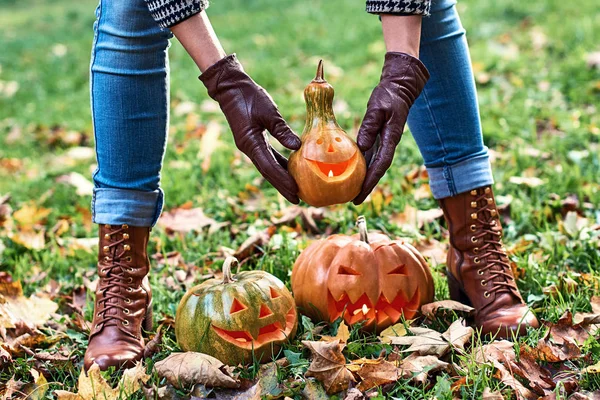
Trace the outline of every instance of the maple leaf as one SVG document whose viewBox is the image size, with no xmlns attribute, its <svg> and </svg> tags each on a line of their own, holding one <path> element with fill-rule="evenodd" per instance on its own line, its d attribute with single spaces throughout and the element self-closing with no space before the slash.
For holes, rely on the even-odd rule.
<svg viewBox="0 0 600 400">
<path fill-rule="evenodd" d="M 271 221 L 275 226 L 288 225 L 295 224 L 296 218 L 301 217 L 301 224 L 304 229 L 309 232 L 315 234 L 321 233 L 321 231 L 316 224 L 316 220 L 321 220 L 324 218 L 325 210 L 321 208 L 309 207 L 308 208 L 294 205 L 283 210 L 283 215 L 279 218 L 272 218 Z"/>
<path fill-rule="evenodd" d="M 209 387 L 238 388 L 239 382 L 230 375 L 222 362 L 215 358 L 202 353 L 192 352 L 185 352 L 183 353 L 173 353 L 163 360 L 156 363 L 155 368 L 159 376 L 167 379 L 170 384 L 178 388 L 199 384 Z"/>
<path fill-rule="evenodd" d="M 444 370 L 449 370 L 450 364 L 440 360 L 437 356 L 431 355 L 422 356 L 414 353 L 402 360 L 399 366 L 400 373 L 403 378 L 409 379 L 413 382 L 422 384 L 426 382 L 429 373 Z"/>
<path fill-rule="evenodd" d="M 476 310 L 472 307 L 453 300 L 444 300 L 426 304 L 421 307 L 421 311 L 423 315 L 432 320 L 438 313 L 444 313 L 445 310 L 450 310 L 456 312 L 464 313 L 468 316 L 473 316 Z"/>
<path fill-rule="evenodd" d="M 317 341 L 302 341 L 303 345 L 307 347 L 311 352 L 313 358 L 306 374 L 307 377 L 314 377 L 323 384 L 327 394 L 332 394 L 337 393 L 347 388 L 350 382 L 355 380 L 352 374 L 346 367 L 346 360 L 342 353 L 345 344 L 338 340 L 329 342 Z"/>
<path fill-rule="evenodd" d="M 568 310 L 559 320 L 557 323 L 545 323 L 549 328 L 544 337 L 539 340 L 536 349 L 537 353 L 536 358 L 549 362 L 561 362 L 581 357 L 581 352 L 580 348 L 589 337 L 589 331 L 585 325 L 581 324 L 573 324 L 572 314 Z"/>
<path fill-rule="evenodd" d="M 348 369 L 355 373 L 360 378 L 360 382 L 357 388 L 361 391 L 366 391 L 374 387 L 394 382 L 399 378 L 400 374 L 398 369 L 394 363 L 387 361 L 382 358 L 374 359 L 366 359 L 362 358 L 362 359 L 352 361 L 350 365 L 348 365 Z"/>
<path fill-rule="evenodd" d="M 23 291 L 20 281 L 15 282 L 0 282 L 0 328 L 10 329 L 15 328 L 20 321 L 31 327 L 35 327 L 43 325 L 58 308 L 58 304 L 46 298 L 39 297 L 34 294 L 28 298 L 23 295 Z"/>
<path fill-rule="evenodd" d="M 163 212 L 158 221 L 158 225 L 164 228 L 169 233 L 177 232 L 186 233 L 193 231 L 201 231 L 204 227 L 209 227 L 209 232 L 215 231 L 229 224 L 228 222 L 219 223 L 215 220 L 205 215 L 201 208 L 189 208 L 185 205 L 167 212 Z"/>
<path fill-rule="evenodd" d="M 135 367 L 125 370 L 116 388 L 113 388 L 103 377 L 97 364 L 92 364 L 87 373 L 82 369 L 78 382 L 78 393 L 61 390 L 54 391 L 58 400 L 85 400 L 92 399 L 115 400 L 123 398 L 128 398 L 141 388 L 141 384 L 147 382 L 150 377 L 146 374 L 142 363 L 138 362 Z"/>
</svg>

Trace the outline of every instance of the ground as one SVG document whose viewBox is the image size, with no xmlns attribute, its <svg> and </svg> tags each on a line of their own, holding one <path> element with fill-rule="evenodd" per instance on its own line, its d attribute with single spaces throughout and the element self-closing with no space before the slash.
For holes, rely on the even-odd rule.
<svg viewBox="0 0 600 400">
<path fill-rule="evenodd" d="M 556 0 L 526 2 L 511 0 L 501 2 L 464 0 L 457 5 L 468 35 L 478 89 L 484 137 L 493 157 L 496 194 L 501 204 L 507 245 L 524 299 L 547 324 L 516 341 L 514 349 L 534 348 L 565 312 L 574 314 L 592 311 L 591 296 L 600 295 L 600 177 L 600 113 L 600 14 L 595 0 L 573 3 Z M 48 382 L 46 399 L 58 389 L 75 391 L 87 340 L 82 315 L 91 320 L 96 256 L 87 241 L 72 238 L 93 238 L 97 229 L 90 221 L 89 179 L 95 166 L 88 89 L 88 70 L 95 2 L 91 1 L 0 0 L 0 271 L 3 288 L 20 281 L 25 295 L 52 299 L 59 307 L 52 320 L 39 327 L 40 340 L 29 344 L 33 350 L 55 354 L 58 349 L 72 359 L 66 362 L 45 362 L 24 351 L 13 350 L 13 361 L 0 366 L 0 382 L 32 382 L 31 368 L 42 371 Z M 169 323 L 186 288 L 218 272 L 227 249 L 236 250 L 248 238 L 268 228 L 274 220 L 290 212 L 286 203 L 235 148 L 225 121 L 196 78 L 199 72 L 174 40 L 170 51 L 172 119 L 161 184 L 166 192 L 166 211 L 181 207 L 202 209 L 205 216 L 227 225 L 195 229 L 191 232 L 171 234 L 164 224 L 153 231 L 151 246 L 155 323 L 166 322 L 163 342 L 146 367 L 179 349 Z M 313 78 L 317 60 L 324 58 L 326 76 L 336 89 L 335 109 L 340 124 L 353 136 L 381 69 L 384 47 L 377 18 L 366 15 L 360 2 L 316 0 L 308 3 L 289 0 L 238 2 L 231 0 L 215 0 L 208 13 L 228 52 L 236 51 L 249 74 L 270 92 L 295 131 L 301 131 L 304 123 L 302 89 Z M 243 269 L 264 269 L 288 284 L 294 259 L 315 237 L 334 233 L 352 233 L 357 215 L 365 215 L 372 229 L 407 238 L 430 254 L 437 301 L 448 298 L 442 258 L 448 236 L 442 219 L 416 211 L 437 209 L 419 168 L 423 162 L 412 137 L 407 133 L 398 149 L 394 164 L 370 200 L 358 208 L 350 204 L 328 209 L 317 214 L 318 234 L 302 225 L 300 217 L 267 231 L 273 236 L 243 261 Z M 491 364 L 483 368 L 467 350 L 453 349 L 444 359 L 462 367 L 436 373 L 425 385 L 403 378 L 379 391 L 380 398 L 451 398 L 450 384 L 458 398 L 479 398 L 487 387 L 510 397 L 511 391 Z M 335 334 L 339 326 L 315 326 L 303 318 L 297 338 L 285 347 L 290 366 L 281 366 L 276 375 L 287 396 L 300 398 L 311 353 L 300 342 L 319 333 Z M 579 378 L 579 391 L 600 391 L 600 377 L 584 367 L 600 362 L 600 345 L 592 335 L 578 348 L 582 356 L 558 364 L 538 363 L 555 373 Z M 348 361 L 372 357 L 394 350 L 373 335 L 352 330 L 344 355 Z M 414 324 L 443 331 L 459 316 L 459 312 Z M 258 365 L 233 372 L 250 381 L 258 376 Z M 6 343 L 14 339 L 15 329 L 2 327 Z M 149 383 L 165 384 L 155 373 Z M 130 398 L 143 398 L 139 391 Z"/>
</svg>

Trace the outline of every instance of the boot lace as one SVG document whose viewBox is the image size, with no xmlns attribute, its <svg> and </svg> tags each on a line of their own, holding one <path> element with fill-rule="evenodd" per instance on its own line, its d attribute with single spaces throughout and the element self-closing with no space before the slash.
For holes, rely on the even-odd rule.
<svg viewBox="0 0 600 400">
<path fill-rule="evenodd" d="M 108 313 L 112 310 L 120 310 L 125 314 L 129 314 L 129 309 L 123 304 L 130 304 L 131 300 L 126 296 L 122 294 L 124 291 L 131 292 L 132 288 L 133 278 L 125 274 L 134 270 L 122 261 L 131 261 L 131 257 L 125 255 L 131 249 L 129 244 L 124 243 L 130 236 L 126 233 L 128 226 L 123 224 L 120 228 L 112 231 L 105 234 L 105 239 L 112 241 L 102 249 L 105 254 L 104 260 L 107 265 L 101 270 L 106 276 L 100 280 L 98 291 L 102 294 L 102 298 L 98 301 L 97 324 L 98 325 L 111 321 L 119 320 L 125 326 L 129 325 L 129 321 L 123 317 L 120 312 Z M 123 232 L 121 239 L 113 241 L 110 239 Z M 124 245 L 119 250 L 120 244 Z"/>
<path fill-rule="evenodd" d="M 492 197 L 487 197 L 490 191 L 488 187 L 480 194 L 475 191 L 472 193 L 477 196 L 472 205 L 475 210 L 472 215 L 473 222 L 477 221 L 480 225 L 479 230 L 476 224 L 471 225 L 470 230 L 476 233 L 471 237 L 472 243 L 481 243 L 481 245 L 474 248 L 473 252 L 478 255 L 473 259 L 476 264 L 485 263 L 477 272 L 483 276 L 488 272 L 488 278 L 481 281 L 482 286 L 486 286 L 488 282 L 493 286 L 484 293 L 485 298 L 489 298 L 493 292 L 507 292 L 518 295 L 510 265 L 501 240 L 502 236 L 502 229 L 498 221 L 497 210 Z"/>
</svg>

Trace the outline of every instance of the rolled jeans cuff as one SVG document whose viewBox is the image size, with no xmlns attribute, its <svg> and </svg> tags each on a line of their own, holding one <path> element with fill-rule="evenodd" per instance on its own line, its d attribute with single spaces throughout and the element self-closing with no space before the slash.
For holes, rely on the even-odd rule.
<svg viewBox="0 0 600 400">
<path fill-rule="evenodd" d="M 92 202 L 92 217 L 94 223 L 116 225 L 126 224 L 137 227 L 153 227 L 156 223 L 162 211 L 164 199 L 164 194 L 162 189 L 147 192 L 134 190 L 110 188 L 95 188 L 93 193 Z"/>
<path fill-rule="evenodd" d="M 486 153 L 485 155 L 475 157 L 450 166 L 427 168 L 429 176 L 431 190 L 435 199 L 441 199 L 457 195 L 478 188 L 491 185 L 494 183 L 489 157 Z"/>
</svg>

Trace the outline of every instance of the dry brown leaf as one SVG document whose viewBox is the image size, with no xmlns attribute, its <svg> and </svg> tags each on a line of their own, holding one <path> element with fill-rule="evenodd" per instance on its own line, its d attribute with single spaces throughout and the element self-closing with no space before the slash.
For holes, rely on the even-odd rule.
<svg viewBox="0 0 600 400">
<path fill-rule="evenodd" d="M 422 314 L 428 318 L 433 319 L 440 312 L 444 313 L 444 310 L 450 310 L 459 313 L 465 313 L 467 317 L 474 315 L 475 309 L 472 307 L 453 300 L 444 300 L 422 305 L 421 310 Z"/>
<path fill-rule="evenodd" d="M 84 370 L 81 371 L 78 382 L 78 392 L 76 393 L 60 390 L 55 391 L 58 400 L 80 400 L 97 399 L 108 400 L 127 399 L 134 393 L 140 389 L 143 383 L 147 382 L 150 377 L 146 374 L 142 363 L 138 362 L 135 367 L 125 370 L 116 388 L 112 388 L 110 384 L 103 377 L 97 364 L 92 364 L 86 375 Z"/>
<path fill-rule="evenodd" d="M 37 231 L 27 230 L 14 232 L 10 237 L 12 241 L 25 247 L 29 249 L 39 251 L 45 248 L 45 229 L 41 229 Z"/>
<path fill-rule="evenodd" d="M 215 358 L 202 353 L 192 352 L 186 352 L 184 353 L 173 353 L 163 360 L 155 364 L 155 368 L 159 376 L 166 378 L 169 383 L 176 387 L 180 388 L 197 384 L 202 384 L 208 387 L 237 388 L 239 386 L 239 382 L 229 374 L 222 362 Z"/>
<path fill-rule="evenodd" d="M 333 341 L 338 340 L 343 343 L 347 343 L 348 339 L 349 339 L 350 333 L 348 328 L 346 324 L 342 321 L 339 326 L 337 332 L 335 336 L 323 336 L 321 337 L 321 341 Z"/>
<path fill-rule="evenodd" d="M 414 353 L 401 361 L 399 368 L 401 375 L 404 379 L 411 379 L 412 382 L 422 384 L 426 382 L 429 373 L 436 372 L 442 370 L 447 370 L 451 365 L 441 360 L 437 357 L 432 355 L 421 356 Z"/>
<path fill-rule="evenodd" d="M 568 310 L 559 320 L 557 323 L 545 323 L 549 328 L 545 336 L 538 341 L 536 358 L 549 362 L 561 362 L 577 358 L 581 356 L 580 348 L 589 337 L 589 331 L 588 327 L 581 324 L 573 324 L 572 314 Z"/>
<path fill-rule="evenodd" d="M 20 381 L 14 379 L 14 375 L 6 384 L 2 398 L 2 400 L 5 400 L 12 399 L 14 394 L 18 393 L 20 390 L 24 385 L 24 383 Z"/>
<path fill-rule="evenodd" d="M 465 326 L 463 320 L 460 319 L 453 322 L 447 330 L 442 336 L 452 347 L 457 349 L 464 350 L 464 346 L 470 341 L 472 337 L 474 332 L 473 328 L 469 326 Z"/>
<path fill-rule="evenodd" d="M 325 389 L 328 394 L 334 394 L 346 389 L 351 381 L 355 381 L 351 373 L 346 367 L 346 361 L 342 353 L 345 345 L 338 340 L 329 342 L 306 341 L 302 341 L 303 345 L 307 347 L 311 351 L 312 357 L 312 361 L 306 374 L 307 377 L 314 377 L 322 383 Z"/>
<path fill-rule="evenodd" d="M 279 218 L 272 218 L 271 221 L 275 226 L 287 225 L 288 226 L 295 224 L 298 217 L 301 217 L 301 224 L 304 230 L 314 234 L 322 233 L 316 224 L 316 220 L 323 220 L 325 213 L 325 209 L 321 208 L 309 207 L 308 208 L 294 205 L 283 210 L 283 215 Z"/>
<path fill-rule="evenodd" d="M 48 389 L 48 383 L 44 375 L 39 373 L 36 369 L 31 369 L 30 373 L 33 379 L 31 383 L 26 385 L 22 390 L 27 396 L 27 400 L 41 400 L 45 398 L 46 393 Z"/>
<path fill-rule="evenodd" d="M 374 387 L 394 382 L 399 378 L 400 374 L 398 369 L 395 364 L 381 358 L 374 360 L 367 360 L 370 362 L 364 362 L 364 359 L 354 361 L 350 364 L 360 366 L 355 372 L 359 377 L 361 381 L 357 387 L 360 390 L 364 392 Z"/>
<path fill-rule="evenodd" d="M 94 184 L 89 180 L 85 177 L 79 173 L 75 172 L 69 172 L 71 173 L 59 176 L 56 180 L 57 183 L 62 183 L 73 186 L 76 190 L 76 194 L 79 196 L 90 196 L 93 194 Z"/>
<path fill-rule="evenodd" d="M 390 343 L 396 345 L 408 345 L 411 346 L 402 352 L 414 352 L 421 355 L 432 355 L 440 357 L 447 353 L 451 348 L 464 349 L 464 345 L 469 342 L 474 331 L 471 327 L 466 327 L 461 319 L 457 319 L 443 334 L 429 328 L 415 327 L 408 328 L 415 336 L 402 336 L 398 337 L 390 336 L 385 336 Z"/>
<path fill-rule="evenodd" d="M 306 384 L 302 392 L 304 398 L 312 400 L 327 400 L 330 398 L 325 392 L 322 386 L 318 382 L 313 379 L 307 379 Z"/>
<path fill-rule="evenodd" d="M 446 263 L 447 254 L 449 247 L 449 243 L 442 243 L 432 238 L 428 238 L 428 239 L 414 243 L 415 248 L 425 257 L 432 261 L 431 262 L 432 266 L 437 266 L 437 265 Z"/>
<path fill-rule="evenodd" d="M 486 387 L 483 392 L 482 395 L 482 400 L 504 400 L 504 397 L 500 391 L 493 391 L 488 387 Z"/>
<path fill-rule="evenodd" d="M 346 392 L 346 397 L 345 395 L 344 400 L 363 400 L 366 398 L 365 397 L 361 391 L 356 388 L 351 388 Z"/>
<path fill-rule="evenodd" d="M 217 226 L 222 227 L 222 224 L 207 216 L 206 216 L 201 208 L 185 208 L 177 208 L 162 214 L 158 221 L 158 225 L 164 228 L 169 233 L 177 232 L 186 233 L 193 231 L 201 231 L 203 228 Z"/>
<path fill-rule="evenodd" d="M 255 254 L 261 254 L 264 252 L 264 248 L 269 242 L 271 238 L 276 231 L 276 226 L 271 226 L 263 230 L 258 232 L 251 236 L 243 242 L 235 252 L 233 256 L 237 258 L 240 262 L 246 259 Z"/>
<path fill-rule="evenodd" d="M 28 298 L 24 297 L 20 281 L 19 282 L 0 283 L 0 328 L 10 329 L 15 327 L 19 322 L 23 322 L 28 326 L 35 327 L 43 325 L 51 316 L 51 314 L 57 311 L 59 305 L 49 299 L 39 297 L 34 294 Z"/>
</svg>

